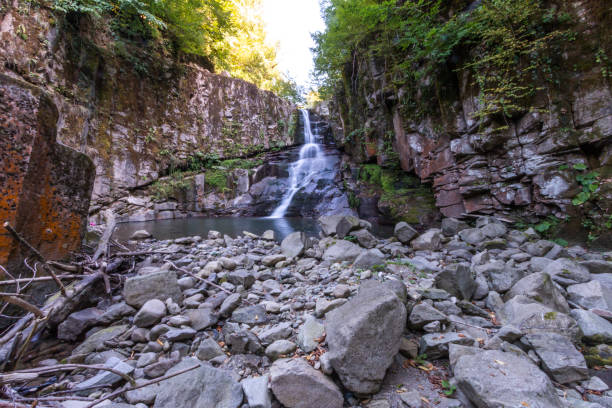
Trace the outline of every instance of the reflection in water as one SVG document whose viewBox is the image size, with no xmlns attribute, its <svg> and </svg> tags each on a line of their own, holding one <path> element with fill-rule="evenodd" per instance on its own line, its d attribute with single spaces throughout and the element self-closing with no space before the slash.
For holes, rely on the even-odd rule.
<svg viewBox="0 0 612 408">
<path fill-rule="evenodd" d="M 209 230 L 215 230 L 233 237 L 240 235 L 245 231 L 260 235 L 267 230 L 273 230 L 278 241 L 297 230 L 305 232 L 308 236 L 318 236 L 319 228 L 316 220 L 307 218 L 274 218 L 252 217 L 223 217 L 221 218 L 193 218 L 162 220 L 147 222 L 135 222 L 119 224 L 115 230 L 114 237 L 121 241 L 127 240 L 135 231 L 144 229 L 151 233 L 154 238 L 161 240 L 198 235 L 205 238 Z"/>
</svg>

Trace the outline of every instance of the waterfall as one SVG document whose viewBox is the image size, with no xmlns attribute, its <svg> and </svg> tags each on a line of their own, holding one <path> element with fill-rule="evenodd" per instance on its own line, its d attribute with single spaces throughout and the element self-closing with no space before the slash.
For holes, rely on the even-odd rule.
<svg viewBox="0 0 612 408">
<path fill-rule="evenodd" d="M 284 217 L 294 197 L 299 190 L 315 179 L 315 176 L 326 169 L 327 161 L 321 147 L 312 131 L 309 113 L 306 109 L 302 109 L 301 112 L 304 122 L 304 138 L 305 142 L 300 150 L 298 160 L 290 164 L 289 169 L 289 188 L 285 193 L 280 203 L 268 218 L 280 218 Z"/>
</svg>

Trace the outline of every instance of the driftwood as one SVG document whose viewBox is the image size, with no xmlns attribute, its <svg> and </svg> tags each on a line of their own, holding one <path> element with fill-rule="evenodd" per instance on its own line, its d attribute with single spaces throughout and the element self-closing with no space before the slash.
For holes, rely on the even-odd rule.
<svg viewBox="0 0 612 408">
<path fill-rule="evenodd" d="M 50 276 L 48 277 L 44 276 L 43 277 L 25 278 L 16 279 L 10 280 L 6 280 L 0 281 L 0 286 L 8 286 L 23 283 L 37 282 L 55 280 Z M 86 277 L 88 275 L 56 275 L 60 279 L 77 279 Z"/>
<path fill-rule="evenodd" d="M 105 211 L 106 219 L 106 228 L 100 240 L 97 248 L 93 256 L 93 261 L 96 262 L 102 255 L 106 254 L 108 258 L 109 250 L 109 242 L 111 238 L 115 228 L 116 224 L 116 220 L 115 216 L 113 212 L 109 210 Z"/>
<path fill-rule="evenodd" d="M 33 313 L 36 317 L 42 318 L 46 315 L 37 307 L 22 299 L 14 294 L 0 293 L 0 300 L 7 302 L 20 307 L 29 312 Z"/>
<path fill-rule="evenodd" d="M 18 381 L 30 380 L 38 377 L 44 374 L 60 371 L 72 371 L 76 369 L 90 369 L 108 371 L 121 377 L 132 385 L 136 385 L 134 379 L 128 375 L 112 368 L 107 367 L 103 365 L 68 364 L 60 364 L 58 365 L 26 369 L 0 375 L 0 383 L 8 383 Z"/>
</svg>

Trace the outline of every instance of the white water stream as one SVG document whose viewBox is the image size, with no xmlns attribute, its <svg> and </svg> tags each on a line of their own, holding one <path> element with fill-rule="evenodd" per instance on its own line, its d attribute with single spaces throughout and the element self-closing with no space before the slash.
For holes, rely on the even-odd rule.
<svg viewBox="0 0 612 408">
<path fill-rule="evenodd" d="M 289 169 L 289 188 L 285 193 L 280 203 L 268 218 L 283 218 L 285 215 L 296 193 L 315 179 L 319 173 L 325 170 L 328 166 L 327 160 L 321 146 L 317 141 L 317 135 L 313 134 L 311 126 L 309 113 L 306 109 L 302 109 L 301 112 L 304 122 L 304 138 L 305 142 L 300 150 L 298 160 L 290 164 Z"/>
</svg>

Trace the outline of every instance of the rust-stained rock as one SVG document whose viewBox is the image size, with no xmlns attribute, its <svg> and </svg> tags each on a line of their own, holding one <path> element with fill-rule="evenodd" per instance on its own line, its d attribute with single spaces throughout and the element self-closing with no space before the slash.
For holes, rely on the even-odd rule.
<svg viewBox="0 0 612 408">
<path fill-rule="evenodd" d="M 85 229 L 89 204 L 95 173 L 92 161 L 85 155 L 56 142 L 58 111 L 49 95 L 33 85 L 0 74 L 0 184 L 2 192 L 0 196 L 0 222 L 8 221 L 26 239 L 46 257 L 53 260 L 61 259 L 71 252 L 79 249 Z M 0 226 L 0 264 L 14 271 L 22 267 L 22 259 L 25 254 L 6 230 Z"/>
</svg>

